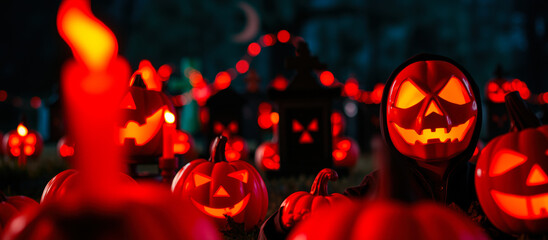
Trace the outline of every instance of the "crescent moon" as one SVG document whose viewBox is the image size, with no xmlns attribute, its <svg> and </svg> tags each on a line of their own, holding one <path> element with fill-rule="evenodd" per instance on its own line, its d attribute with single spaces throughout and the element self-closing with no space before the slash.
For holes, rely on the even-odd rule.
<svg viewBox="0 0 548 240">
<path fill-rule="evenodd" d="M 239 43 L 248 42 L 252 40 L 257 34 L 259 30 L 260 24 L 260 19 L 258 14 L 256 10 L 252 6 L 245 2 L 239 2 L 238 5 L 244 12 L 247 20 L 246 24 L 242 31 L 232 36 L 232 40 Z"/>
</svg>

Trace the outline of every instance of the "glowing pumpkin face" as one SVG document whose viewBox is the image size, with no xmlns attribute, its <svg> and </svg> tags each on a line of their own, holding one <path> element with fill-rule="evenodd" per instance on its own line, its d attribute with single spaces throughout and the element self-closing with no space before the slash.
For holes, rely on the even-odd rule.
<svg viewBox="0 0 548 240">
<path fill-rule="evenodd" d="M 160 155 L 162 151 L 162 131 L 160 131 L 165 121 L 164 114 L 166 111 L 175 112 L 172 104 L 168 97 L 161 91 L 162 84 L 159 76 L 148 61 L 144 60 L 140 62 L 140 67 L 131 78 L 129 91 L 125 95 L 119 105 L 126 117 L 120 128 L 119 143 L 125 146 L 126 150 L 132 155 L 144 155 L 148 156 L 153 155 Z M 143 80 L 144 86 L 137 86 L 136 83 L 139 77 Z"/>
<path fill-rule="evenodd" d="M 23 165 L 26 164 L 26 157 L 35 157 L 39 156 L 42 150 L 43 146 L 43 141 L 41 135 L 37 132 L 29 129 L 21 123 L 18 125 L 17 129 L 9 132 L 4 136 L 3 143 L 4 152 L 10 157 L 19 159 L 19 165 Z"/>
<path fill-rule="evenodd" d="M 488 82 L 486 86 L 486 94 L 489 101 L 496 103 L 504 103 L 504 98 L 506 94 L 512 91 L 512 87 L 510 82 L 505 79 L 497 78 Z"/>
<path fill-rule="evenodd" d="M 417 61 L 402 69 L 396 76 L 388 92 L 386 116 L 390 138 L 397 150 L 405 155 L 421 161 L 442 161 L 447 160 L 459 154 L 467 148 L 471 140 L 477 120 L 477 103 L 466 75 L 458 68 L 449 62 L 438 60 Z"/>
<path fill-rule="evenodd" d="M 255 166 L 264 171 L 274 171 L 280 169 L 280 163 L 279 148 L 278 144 L 279 143 L 272 141 L 262 143 L 256 150 L 255 153 Z"/>
<path fill-rule="evenodd" d="M 302 123 L 297 119 L 293 119 L 292 124 L 292 132 L 299 135 L 298 140 L 299 144 L 310 144 L 314 143 L 314 138 L 312 137 L 312 133 L 314 132 L 318 132 L 319 130 L 318 124 L 318 120 L 317 118 L 313 118 L 310 122 L 305 125 Z"/>
<path fill-rule="evenodd" d="M 237 223 L 245 223 L 245 228 L 249 229 L 257 225 L 262 221 L 266 214 L 268 203 L 268 198 L 265 185 L 262 179 L 256 170 L 246 162 L 241 160 L 226 162 L 225 155 L 226 138 L 222 136 L 216 139 L 212 147 L 211 160 L 199 159 L 192 161 L 179 171 L 173 180 L 172 189 L 173 193 L 191 201 L 193 206 L 211 218 L 218 224 L 219 228 L 223 228 L 227 225 L 225 215 L 232 217 Z"/>
<path fill-rule="evenodd" d="M 548 126 L 543 126 L 536 128 L 528 128 L 518 132 L 511 132 L 493 139 L 482 151 L 477 163 L 475 181 L 477 194 L 483 209 L 490 221 L 498 228 L 508 233 L 542 233 L 548 231 Z"/>
</svg>

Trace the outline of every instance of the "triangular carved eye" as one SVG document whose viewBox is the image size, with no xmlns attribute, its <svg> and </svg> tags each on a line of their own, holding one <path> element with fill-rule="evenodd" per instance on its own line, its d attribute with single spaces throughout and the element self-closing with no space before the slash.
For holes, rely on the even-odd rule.
<svg viewBox="0 0 548 240">
<path fill-rule="evenodd" d="M 400 85 L 399 90 L 396 96 L 395 104 L 394 105 L 398 108 L 406 109 L 411 107 L 417 104 L 423 100 L 425 98 L 426 94 L 423 93 L 412 81 L 412 80 L 407 79 Z"/>
<path fill-rule="evenodd" d="M 195 173 L 194 175 L 194 179 L 195 187 L 197 187 L 205 184 L 211 181 L 211 177 L 198 173 Z"/>
<path fill-rule="evenodd" d="M 292 131 L 295 132 L 300 132 L 304 130 L 304 128 L 298 121 L 294 119 L 292 122 Z"/>
<path fill-rule="evenodd" d="M 242 181 L 240 182 L 247 183 L 248 181 L 248 171 L 246 170 L 241 170 L 239 171 L 238 171 L 228 174 L 228 176 L 236 179 Z"/>
<path fill-rule="evenodd" d="M 490 165 L 489 176 L 493 177 L 501 175 L 517 167 L 527 161 L 527 156 L 517 152 L 505 149 L 498 152 L 495 156 Z"/>
<path fill-rule="evenodd" d="M 308 130 L 310 131 L 314 131 L 314 132 L 318 131 L 318 119 L 316 118 L 314 118 L 308 126 Z"/>
<path fill-rule="evenodd" d="M 454 76 L 452 76 L 441 91 L 438 93 L 439 97 L 449 102 L 460 105 L 470 102 L 470 98 L 467 90 L 459 79 Z"/>
<path fill-rule="evenodd" d="M 128 92 L 124 97 L 120 105 L 120 108 L 123 109 L 130 109 L 135 110 L 136 108 L 136 106 L 133 98 L 131 92 Z"/>
</svg>

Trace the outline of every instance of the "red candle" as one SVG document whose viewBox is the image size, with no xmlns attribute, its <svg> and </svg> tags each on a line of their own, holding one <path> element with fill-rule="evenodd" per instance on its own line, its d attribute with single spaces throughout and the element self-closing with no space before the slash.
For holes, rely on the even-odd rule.
<svg viewBox="0 0 548 240">
<path fill-rule="evenodd" d="M 79 148 L 74 157 L 75 161 L 75 167 L 81 172 L 86 190 L 91 195 L 98 195 L 104 187 L 116 182 L 116 174 L 123 169 L 122 155 L 115 143 L 118 133 L 116 124 L 120 114 L 117 102 L 119 102 L 126 87 L 130 72 L 129 66 L 125 59 L 116 56 L 118 48 L 116 38 L 109 28 L 96 18 L 91 12 L 89 1 L 83 0 L 64 0 L 61 5 L 57 17 L 57 27 L 62 38 L 70 46 L 75 59 L 67 61 L 63 67 L 61 75 L 65 109 L 68 123 L 68 133 Z"/>
<path fill-rule="evenodd" d="M 162 154 L 163 159 L 173 159 L 174 157 L 174 139 L 176 131 L 175 120 L 175 115 L 167 110 L 166 110 L 164 114 L 165 124 L 164 122 L 163 129 L 163 156 Z"/>
</svg>

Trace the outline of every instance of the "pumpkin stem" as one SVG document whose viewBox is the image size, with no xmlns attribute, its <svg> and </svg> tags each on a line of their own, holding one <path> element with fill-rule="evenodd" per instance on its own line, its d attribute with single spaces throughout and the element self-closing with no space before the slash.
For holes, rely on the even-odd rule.
<svg viewBox="0 0 548 240">
<path fill-rule="evenodd" d="M 0 202 L 4 202 L 7 201 L 7 197 L 1 190 L 0 192 Z"/>
<path fill-rule="evenodd" d="M 317 175 L 312 185 L 311 189 L 310 194 L 317 196 L 327 196 L 328 194 L 328 180 L 335 181 L 338 179 L 338 175 L 336 171 L 332 169 L 328 168 L 323 168 Z"/>
<path fill-rule="evenodd" d="M 216 162 L 227 161 L 225 155 L 225 148 L 227 141 L 227 137 L 221 135 L 221 136 L 216 137 L 212 144 L 210 154 L 211 152 L 211 155 L 209 161 Z"/>
<path fill-rule="evenodd" d="M 539 120 L 529 108 L 516 90 L 513 92 L 509 93 L 505 96 L 505 100 L 506 106 L 511 122 L 511 130 L 516 130 L 520 131 L 527 128 L 535 128 L 541 126 L 541 122 Z"/>
</svg>

